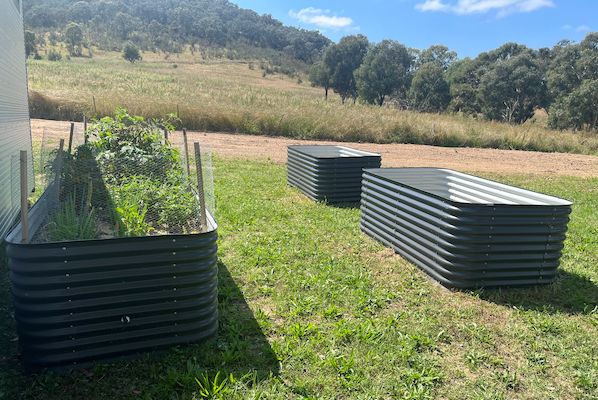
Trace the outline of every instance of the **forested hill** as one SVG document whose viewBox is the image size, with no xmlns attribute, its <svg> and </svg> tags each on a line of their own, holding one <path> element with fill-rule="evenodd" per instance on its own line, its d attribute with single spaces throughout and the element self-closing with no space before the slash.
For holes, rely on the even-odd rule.
<svg viewBox="0 0 598 400">
<path fill-rule="evenodd" d="M 204 45 L 220 47 L 234 47 L 240 45 L 276 50 L 307 63 L 311 63 L 320 56 L 323 49 L 332 42 L 320 33 L 286 26 L 269 15 L 260 15 L 251 10 L 240 8 L 226 0 L 90 0 L 86 1 L 70 0 L 23 0 L 25 23 L 28 29 L 39 31 L 62 31 L 69 22 L 77 22 L 85 28 L 87 40 L 97 46 L 107 49 L 116 49 L 129 40 L 145 50 L 159 50 L 169 52 L 177 52 L 189 45 Z"/>
</svg>

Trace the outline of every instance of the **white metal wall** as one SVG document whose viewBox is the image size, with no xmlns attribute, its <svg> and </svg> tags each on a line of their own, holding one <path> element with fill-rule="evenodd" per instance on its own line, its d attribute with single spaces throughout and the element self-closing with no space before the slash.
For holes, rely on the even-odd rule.
<svg viewBox="0 0 598 400">
<path fill-rule="evenodd" d="M 29 189 L 33 190 L 33 163 L 28 101 L 26 63 L 21 0 L 0 0 L 0 242 L 18 214 L 20 206 L 19 159 L 20 150 L 28 151 Z"/>
</svg>

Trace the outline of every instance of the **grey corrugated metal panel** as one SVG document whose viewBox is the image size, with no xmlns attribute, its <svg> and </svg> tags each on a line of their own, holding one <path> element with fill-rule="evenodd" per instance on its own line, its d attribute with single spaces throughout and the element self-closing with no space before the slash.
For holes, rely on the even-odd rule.
<svg viewBox="0 0 598 400">
<path fill-rule="evenodd" d="M 61 367 L 124 356 L 157 348 L 201 340 L 215 334 L 218 326 L 217 225 L 209 215 L 210 230 L 206 233 L 186 235 L 171 235 L 33 244 L 20 243 L 20 225 L 7 235 L 7 252 L 17 328 L 23 361 L 28 368 Z M 29 213 L 33 231 L 40 226 L 38 219 L 43 218 L 47 195 L 44 194 Z"/>
<path fill-rule="evenodd" d="M 394 249 L 446 286 L 464 288 L 491 286 L 509 286 L 548 283 L 555 278 L 572 206 L 569 201 L 445 169 L 421 168 L 367 169 L 363 175 L 361 227 L 364 232 Z"/>
<path fill-rule="evenodd" d="M 288 155 L 287 179 L 289 184 L 298 188 L 315 201 L 326 201 L 330 203 L 356 202 L 360 200 L 361 186 L 361 176 L 364 168 L 376 168 L 380 166 L 381 160 L 380 155 L 373 153 L 356 150 L 341 146 L 317 145 L 310 145 L 306 146 L 288 146 Z"/>
<path fill-rule="evenodd" d="M 3 238 L 17 215 L 20 205 L 15 205 L 12 198 L 14 181 L 19 179 L 18 170 L 16 174 L 11 164 L 14 157 L 18 159 L 20 150 L 28 150 L 29 158 L 29 174 L 28 179 L 30 191 L 34 186 L 33 164 L 27 88 L 27 81 L 23 25 L 21 15 L 21 3 L 13 0 L 0 0 L 0 65 L 0 210 L 0 240 Z"/>
</svg>

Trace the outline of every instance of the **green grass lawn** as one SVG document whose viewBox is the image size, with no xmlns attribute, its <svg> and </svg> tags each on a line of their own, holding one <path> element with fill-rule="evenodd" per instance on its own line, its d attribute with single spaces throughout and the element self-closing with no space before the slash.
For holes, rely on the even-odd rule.
<svg viewBox="0 0 598 400">
<path fill-rule="evenodd" d="M 310 398 L 501 399 L 596 399 L 598 390 L 598 179 L 515 176 L 490 176 L 495 179 L 574 200 L 575 204 L 561 270 L 557 283 L 543 287 L 465 292 L 449 291 L 430 281 L 423 273 L 359 231 L 359 209 L 326 206 L 312 202 L 295 190 L 286 186 L 285 167 L 262 162 L 214 160 L 220 238 L 220 332 L 217 339 L 94 368 L 60 374 L 48 372 L 31 376 L 23 375 L 18 359 L 6 269 L 3 265 L 0 298 L 0 399 L 138 399 L 244 398 L 267 399 Z"/>
</svg>

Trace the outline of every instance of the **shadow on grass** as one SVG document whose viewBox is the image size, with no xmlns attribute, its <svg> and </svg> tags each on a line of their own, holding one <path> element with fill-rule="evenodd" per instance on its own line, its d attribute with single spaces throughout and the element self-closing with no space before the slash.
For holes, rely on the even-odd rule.
<svg viewBox="0 0 598 400">
<path fill-rule="evenodd" d="M 190 398 L 200 389 L 197 380 L 207 379 L 213 383 L 218 373 L 221 381 L 231 375 L 250 386 L 279 373 L 279 362 L 265 335 L 226 266 L 219 261 L 219 337 L 200 343 L 180 346 L 166 350 L 143 354 L 131 359 L 124 359 L 80 369 L 41 372 L 28 375 L 24 372 L 18 357 L 17 344 L 14 339 L 16 335 L 11 308 L 10 292 L 5 263 L 0 259 L 0 373 L 0 399 L 82 399 L 123 399 L 136 398 L 142 395 L 148 398 Z"/>
<path fill-rule="evenodd" d="M 331 203 L 323 203 L 326 205 L 334 208 L 345 209 L 359 209 L 360 207 L 360 201 L 355 201 L 357 202 L 351 202 Z"/>
<path fill-rule="evenodd" d="M 480 298 L 498 304 L 516 307 L 520 309 L 546 312 L 550 313 L 559 312 L 571 314 L 581 314 L 590 313 L 598 304 L 598 286 L 589 279 L 574 273 L 559 270 L 556 281 L 548 285 L 519 288 L 487 289 L 479 292 Z"/>
</svg>

